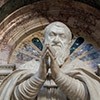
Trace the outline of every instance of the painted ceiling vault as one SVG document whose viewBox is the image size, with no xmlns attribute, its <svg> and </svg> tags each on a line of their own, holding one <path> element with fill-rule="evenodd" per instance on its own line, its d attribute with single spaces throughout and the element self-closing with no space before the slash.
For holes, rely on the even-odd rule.
<svg viewBox="0 0 100 100">
<path fill-rule="evenodd" d="M 43 48 L 43 42 L 44 40 L 43 35 L 43 30 L 45 26 L 54 21 L 61 21 L 67 25 L 71 30 L 73 34 L 73 38 L 72 45 L 70 50 L 71 58 L 72 60 L 76 58 L 77 57 L 82 60 L 87 62 L 88 64 L 92 64 L 92 66 L 97 66 L 99 62 L 100 58 L 100 49 L 99 51 L 100 45 L 100 0 L 1 0 L 0 3 L 0 64 L 11 64 L 13 63 L 17 65 L 17 66 L 33 59 L 34 58 L 38 59 L 41 55 L 41 52 Z M 94 61 L 96 62 L 94 64 L 93 60 Z"/>
</svg>

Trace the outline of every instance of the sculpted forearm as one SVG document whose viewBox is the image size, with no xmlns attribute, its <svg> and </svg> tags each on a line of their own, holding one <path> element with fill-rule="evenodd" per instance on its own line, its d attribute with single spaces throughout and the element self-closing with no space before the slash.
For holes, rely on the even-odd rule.
<svg viewBox="0 0 100 100">
<path fill-rule="evenodd" d="M 85 83 L 82 82 L 77 79 L 75 79 L 69 76 L 62 73 L 59 73 L 55 80 L 56 83 L 67 97 L 72 100 L 76 100 L 74 99 L 79 100 L 89 100 L 87 86 L 86 88 Z"/>
<path fill-rule="evenodd" d="M 14 91 L 14 97 L 15 99 L 13 100 L 34 100 L 36 97 L 41 87 L 44 82 L 45 81 L 41 79 L 37 76 L 39 75 L 37 74 L 33 76 L 29 79 L 25 81 L 17 86 L 16 87 Z"/>
<path fill-rule="evenodd" d="M 85 83 L 84 83 L 77 79 L 71 77 L 65 74 L 61 71 L 57 62 L 54 56 L 53 57 L 53 53 L 51 49 L 49 49 L 48 53 L 51 59 L 51 67 L 50 65 L 51 70 L 51 74 L 53 79 L 56 83 L 58 86 L 66 96 L 67 97 L 71 100 L 89 100 L 88 97 L 88 91 L 86 86 Z"/>
</svg>

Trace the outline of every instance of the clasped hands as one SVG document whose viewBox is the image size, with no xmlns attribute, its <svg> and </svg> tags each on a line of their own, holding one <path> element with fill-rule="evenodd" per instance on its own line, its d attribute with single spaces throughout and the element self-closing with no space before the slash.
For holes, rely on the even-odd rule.
<svg viewBox="0 0 100 100">
<path fill-rule="evenodd" d="M 48 74 L 48 69 L 51 69 L 51 75 L 53 79 L 55 79 L 60 70 L 58 65 L 56 59 L 54 52 L 54 50 L 49 46 L 51 45 L 46 45 L 44 51 L 43 49 L 42 56 L 40 61 L 40 65 L 39 72 L 40 76 L 42 79 L 46 79 L 46 78 Z M 50 60 L 50 64 L 48 63 Z M 49 60 L 49 61 L 48 62 L 48 60 Z"/>
</svg>

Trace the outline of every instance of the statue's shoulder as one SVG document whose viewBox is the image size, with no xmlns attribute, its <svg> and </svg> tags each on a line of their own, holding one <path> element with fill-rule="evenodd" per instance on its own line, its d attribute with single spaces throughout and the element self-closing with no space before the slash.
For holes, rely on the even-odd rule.
<svg viewBox="0 0 100 100">
<path fill-rule="evenodd" d="M 71 62 L 72 65 L 76 68 L 81 68 L 86 66 L 87 67 L 89 66 L 84 62 L 81 60 L 77 58 L 72 61 Z"/>
<path fill-rule="evenodd" d="M 88 70 L 93 72 L 92 68 L 86 63 L 77 58 L 78 59 L 75 59 L 69 62 L 70 63 L 65 63 L 65 66 L 61 69 L 65 72 L 67 72 L 78 69 L 83 69 Z"/>
<path fill-rule="evenodd" d="M 91 66 L 87 63 L 77 58 L 77 60 L 76 58 L 73 62 L 72 60 L 72 63 L 74 67 L 74 69 L 80 68 L 81 69 L 87 70 L 87 71 L 95 73 L 94 72 L 93 68 L 91 68 Z"/>
<path fill-rule="evenodd" d="M 33 60 L 26 62 L 26 63 L 19 66 L 18 69 L 25 69 L 30 70 L 34 70 L 35 73 L 39 68 L 40 64 L 41 63 L 37 60 L 33 59 Z"/>
</svg>

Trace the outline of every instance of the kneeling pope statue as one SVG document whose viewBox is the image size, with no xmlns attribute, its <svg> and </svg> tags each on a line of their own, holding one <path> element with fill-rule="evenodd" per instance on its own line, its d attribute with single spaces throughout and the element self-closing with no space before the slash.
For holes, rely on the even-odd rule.
<svg viewBox="0 0 100 100">
<path fill-rule="evenodd" d="M 70 47 L 72 38 L 72 34 L 70 30 L 66 25 L 61 22 L 54 22 L 50 24 L 44 29 L 44 43 L 43 50 L 41 54 L 41 59 L 37 60 L 34 59 L 22 65 L 16 70 L 7 77 L 5 78 L 0 87 L 0 100 L 100 100 L 100 79 L 93 71 L 90 67 L 90 66 L 83 62 L 77 58 L 73 61 L 69 60 L 70 54 Z"/>
</svg>

